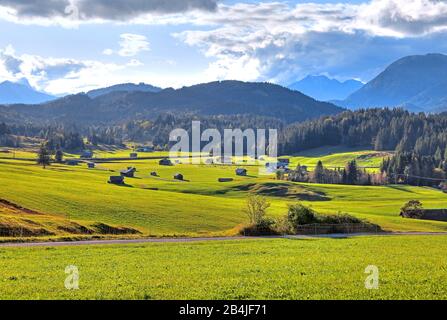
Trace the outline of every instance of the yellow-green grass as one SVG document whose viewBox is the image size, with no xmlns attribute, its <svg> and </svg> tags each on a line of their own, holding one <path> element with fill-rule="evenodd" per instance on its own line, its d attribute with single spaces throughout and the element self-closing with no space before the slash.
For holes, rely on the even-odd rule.
<svg viewBox="0 0 447 320">
<path fill-rule="evenodd" d="M 356 150 L 342 149 L 331 147 L 333 148 L 316 149 L 301 153 L 294 156 L 290 157 L 291 163 L 291 167 L 294 167 L 299 164 L 314 167 L 320 159 L 326 167 L 339 167 L 343 168 L 349 161 L 356 160 L 359 167 L 374 168 L 379 168 L 384 158 L 390 157 L 392 153 L 386 152 L 381 152 L 366 150 Z"/>
<path fill-rule="evenodd" d="M 286 215 L 288 205 L 307 197 L 300 197 L 300 193 L 307 195 L 311 193 L 321 194 L 326 201 L 303 201 L 319 212 L 328 213 L 344 212 L 352 214 L 378 224 L 386 231 L 447 231 L 447 223 L 405 219 L 399 218 L 399 209 L 407 200 L 416 199 L 422 201 L 426 208 L 447 208 L 447 195 L 435 189 L 404 186 L 369 187 L 357 186 L 302 184 L 277 181 L 271 176 L 259 176 L 257 167 L 248 167 L 248 177 L 239 177 L 235 175 L 236 166 L 212 166 L 183 164 L 172 166 L 159 166 L 157 160 L 115 162 L 99 164 L 97 169 L 87 169 L 86 163 L 75 167 L 60 165 L 53 165 L 44 170 L 33 163 L 24 161 L 3 160 L 0 164 L 0 179 L 1 197 L 25 207 L 49 214 L 61 216 L 70 220 L 93 221 L 136 228 L 146 235 L 163 236 L 229 234 L 237 233 L 237 226 L 246 222 L 246 218 L 242 210 L 248 195 L 257 190 L 263 190 L 273 204 L 267 213 L 274 218 Z M 135 178 L 126 178 L 126 186 L 111 185 L 106 182 L 111 175 L 119 175 L 119 170 L 134 165 L 138 170 Z M 276 186 L 293 189 L 297 196 L 279 197 L 269 193 L 269 189 Z M 175 181 L 172 176 L 176 173 L 182 173 L 186 181 Z M 218 183 L 218 178 L 233 178 L 234 182 Z M 151 171 L 156 171 L 159 177 L 150 176 Z"/>
<path fill-rule="evenodd" d="M 0 163 L 0 182 L 2 187 L 1 195 L 8 200 L 34 210 L 64 216 L 71 220 L 87 220 L 136 227 L 146 234 L 163 235 L 181 235 L 220 232 L 231 229 L 245 220 L 241 209 L 244 203 L 244 199 L 233 199 L 220 197 L 143 189 L 141 184 L 153 182 L 153 179 L 127 179 L 128 185 L 122 186 L 107 184 L 108 176 L 120 174 L 102 169 L 88 170 L 85 165 L 76 167 L 72 167 L 61 165 L 53 165 L 44 170 L 31 162 L 18 162 Z M 130 162 L 113 165 L 120 168 L 134 164 Z M 182 184 L 187 182 L 174 182 L 168 181 L 164 184 Z"/>
<path fill-rule="evenodd" d="M 397 237 L 368 237 L 345 239 L 322 239 L 304 240 L 268 239 L 237 241 L 221 241 L 201 243 L 176 243 L 38 248 L 0 248 L 0 298 L 5 299 L 291 299 L 295 300 L 306 299 L 447 299 L 447 236 L 401 236 Z M 65 267 L 75 265 L 79 272 L 79 290 L 66 290 L 65 285 Z M 370 265 L 377 266 L 379 273 L 378 289 L 371 290 L 365 289 L 365 281 L 369 275 L 364 270 Z"/>
</svg>

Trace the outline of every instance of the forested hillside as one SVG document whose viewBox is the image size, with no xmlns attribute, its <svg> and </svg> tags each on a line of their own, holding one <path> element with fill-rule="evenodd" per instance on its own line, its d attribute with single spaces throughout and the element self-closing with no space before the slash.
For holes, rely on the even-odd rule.
<svg viewBox="0 0 447 320">
<path fill-rule="evenodd" d="M 286 128 L 281 143 L 283 153 L 293 153 L 323 146 L 345 145 L 352 147 L 360 146 L 380 151 L 413 151 L 422 155 L 434 155 L 438 148 L 444 150 L 447 145 L 447 114 L 434 115 L 416 114 L 400 109 L 369 109 L 356 111 L 347 111 L 338 115 L 291 125 Z"/>
</svg>

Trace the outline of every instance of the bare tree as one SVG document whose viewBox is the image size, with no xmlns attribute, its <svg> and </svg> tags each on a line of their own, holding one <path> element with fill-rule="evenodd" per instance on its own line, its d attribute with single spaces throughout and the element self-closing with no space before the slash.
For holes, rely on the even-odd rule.
<svg viewBox="0 0 447 320">
<path fill-rule="evenodd" d="M 247 203 L 246 207 L 244 211 L 248 218 L 250 223 L 256 225 L 260 224 L 264 220 L 266 213 L 267 210 L 270 206 L 270 204 L 265 197 L 258 196 L 256 195 L 252 195 L 247 199 Z"/>
</svg>

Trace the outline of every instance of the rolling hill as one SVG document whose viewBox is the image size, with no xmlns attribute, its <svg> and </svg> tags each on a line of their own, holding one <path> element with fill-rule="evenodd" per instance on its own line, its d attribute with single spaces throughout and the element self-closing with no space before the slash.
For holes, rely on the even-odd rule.
<svg viewBox="0 0 447 320">
<path fill-rule="evenodd" d="M 397 107 L 401 106 L 412 111 L 421 111 L 430 112 L 447 110 L 447 93 L 444 88 L 447 88 L 447 56 L 440 54 L 429 54 L 425 55 L 408 56 L 393 63 L 375 78 L 339 104 L 352 109 L 356 109 L 366 107 Z"/>
<path fill-rule="evenodd" d="M 168 112 L 183 113 L 191 113 L 201 115 L 233 115 L 237 114 L 256 115 L 278 118 L 288 122 L 299 121 L 315 118 L 325 115 L 339 114 L 343 109 L 330 103 L 317 101 L 299 92 L 290 90 L 281 86 L 267 83 L 251 83 L 236 81 L 223 81 L 196 85 L 175 90 L 170 88 L 157 92 L 141 92 L 137 91 L 129 92 L 118 91 L 92 98 L 85 94 L 72 95 L 41 105 L 18 105 L 3 107 L 4 114 L 15 114 L 23 118 L 44 121 L 81 121 L 90 123 L 109 122 L 146 118 L 153 118 L 159 114 Z"/>
<path fill-rule="evenodd" d="M 15 82 L 7 81 L 0 83 L 0 104 L 37 104 L 49 101 L 55 99 L 55 97 L 35 90 L 29 84 L 26 80 L 22 80 L 16 83 Z"/>
<path fill-rule="evenodd" d="M 363 86 L 362 82 L 355 80 L 347 80 L 343 82 L 339 81 L 335 79 L 331 79 L 327 77 L 322 75 L 318 76 L 313 76 L 309 75 L 303 79 L 288 86 L 290 89 L 299 91 L 305 94 L 321 101 L 340 100 L 346 99 L 348 96 Z"/>
<path fill-rule="evenodd" d="M 126 83 L 124 84 L 119 84 L 112 86 L 89 91 L 87 94 L 90 98 L 94 98 L 107 94 L 114 92 L 151 92 L 155 93 L 163 90 L 161 88 L 150 85 L 143 83 L 136 84 L 130 83 Z"/>
</svg>

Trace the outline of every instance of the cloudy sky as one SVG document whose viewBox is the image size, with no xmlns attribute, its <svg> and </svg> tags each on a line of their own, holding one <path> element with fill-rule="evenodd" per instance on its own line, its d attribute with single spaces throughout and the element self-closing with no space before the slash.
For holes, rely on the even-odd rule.
<svg viewBox="0 0 447 320">
<path fill-rule="evenodd" d="M 402 56 L 435 52 L 447 54 L 447 0 L 292 0 L 288 1 L 230 0 L 0 0 L 0 81 L 7 80 L 16 81 L 26 78 L 33 87 L 54 94 L 73 93 L 124 82 L 144 82 L 164 87 L 176 87 L 215 80 L 234 79 L 249 81 L 269 81 L 286 85 L 300 79 L 309 74 L 324 74 L 341 80 L 352 78 L 368 81 L 380 72 L 387 65 Z"/>
</svg>

